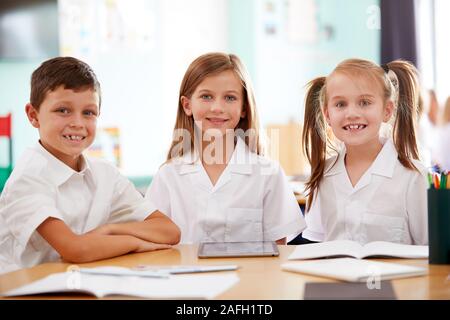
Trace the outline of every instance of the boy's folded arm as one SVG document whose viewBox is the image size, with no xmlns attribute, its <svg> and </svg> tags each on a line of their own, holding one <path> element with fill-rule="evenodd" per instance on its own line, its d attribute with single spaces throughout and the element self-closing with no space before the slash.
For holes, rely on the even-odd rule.
<svg viewBox="0 0 450 320">
<path fill-rule="evenodd" d="M 136 252 L 149 251 L 162 248 L 161 246 L 150 243 L 129 235 L 107 235 L 95 233 L 88 233 L 80 235 L 75 234 L 62 220 L 49 217 L 36 229 L 40 234 L 61 256 L 65 260 L 75 263 L 82 263 L 119 256 L 131 252 Z"/>
<path fill-rule="evenodd" d="M 143 221 L 139 221 L 113 224 L 108 225 L 109 230 L 111 235 L 130 235 L 141 239 L 147 241 L 155 243 L 171 244 L 172 245 L 179 243 L 181 237 L 181 233 L 179 228 L 172 220 L 162 213 L 158 211 L 156 211 L 151 214 Z"/>
</svg>

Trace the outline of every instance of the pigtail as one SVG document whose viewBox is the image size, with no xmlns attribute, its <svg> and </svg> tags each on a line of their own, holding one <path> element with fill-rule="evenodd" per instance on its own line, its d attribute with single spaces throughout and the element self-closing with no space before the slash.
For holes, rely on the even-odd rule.
<svg viewBox="0 0 450 320">
<path fill-rule="evenodd" d="M 308 181 L 305 185 L 305 190 L 308 194 L 308 198 L 306 206 L 306 211 L 309 211 L 316 192 L 319 186 L 320 181 L 323 177 L 326 157 L 326 144 L 327 140 L 326 135 L 326 127 L 324 118 L 321 109 L 322 102 L 324 94 L 323 93 L 326 77 L 320 77 L 310 81 L 307 85 L 307 92 L 305 102 L 304 125 L 302 136 L 302 141 L 303 151 L 307 158 L 311 166 L 311 175 Z"/>
<path fill-rule="evenodd" d="M 396 106 L 397 108 L 395 121 L 393 129 L 393 140 L 398 154 L 398 158 L 401 164 L 405 167 L 416 171 L 417 169 L 411 160 L 419 160 L 419 155 L 416 138 L 416 129 L 420 106 L 420 97 L 417 70 L 412 64 L 406 61 L 396 60 L 387 64 L 388 69 L 395 73 L 396 79 L 390 79 L 396 93 Z"/>
</svg>

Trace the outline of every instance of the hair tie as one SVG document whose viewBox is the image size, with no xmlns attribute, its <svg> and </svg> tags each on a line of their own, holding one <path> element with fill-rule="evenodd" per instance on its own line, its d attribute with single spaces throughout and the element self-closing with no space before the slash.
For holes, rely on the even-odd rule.
<svg viewBox="0 0 450 320">
<path fill-rule="evenodd" d="M 383 64 L 379 66 L 384 70 L 384 72 L 387 74 L 389 72 L 389 68 L 387 64 Z"/>
</svg>

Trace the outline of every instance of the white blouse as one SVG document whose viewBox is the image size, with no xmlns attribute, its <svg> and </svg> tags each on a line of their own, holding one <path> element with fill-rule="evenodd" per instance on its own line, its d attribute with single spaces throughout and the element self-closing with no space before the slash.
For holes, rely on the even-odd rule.
<svg viewBox="0 0 450 320">
<path fill-rule="evenodd" d="M 170 217 L 181 228 L 181 243 L 255 241 L 276 240 L 300 233 L 306 226 L 305 222 L 292 190 L 281 167 L 274 162 L 250 152 L 244 141 L 238 139 L 234 152 L 226 168 L 215 185 L 212 184 L 204 168 L 199 160 L 192 162 L 193 154 L 188 154 L 181 158 L 175 159 L 162 166 L 154 178 L 146 194 L 159 210 Z"/>
<path fill-rule="evenodd" d="M 307 228 L 303 233 L 303 237 L 313 241 L 352 240 L 363 244 L 374 241 L 386 241 L 399 243 L 423 245 L 428 243 L 427 216 L 427 187 L 426 170 L 420 162 L 414 160 L 414 164 L 420 172 L 407 169 L 398 161 L 398 155 L 392 141 L 388 139 L 373 163 L 360 179 L 357 184 L 353 187 L 348 176 L 344 162 L 346 151 L 344 147 L 338 155 L 327 160 L 325 172 L 310 210 L 306 215 Z"/>
</svg>

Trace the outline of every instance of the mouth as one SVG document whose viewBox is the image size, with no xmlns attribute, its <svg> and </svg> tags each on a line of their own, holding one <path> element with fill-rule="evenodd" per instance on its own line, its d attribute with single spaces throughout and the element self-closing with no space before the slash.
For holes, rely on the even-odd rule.
<svg viewBox="0 0 450 320">
<path fill-rule="evenodd" d="M 77 135 L 63 135 L 63 139 L 64 138 L 70 141 L 79 142 L 85 139 L 86 138 L 85 136 Z"/>
<path fill-rule="evenodd" d="M 222 124 L 229 120 L 228 119 L 220 118 L 207 118 L 209 117 L 205 118 L 210 122 L 214 124 L 220 125 L 221 124 Z"/>
<path fill-rule="evenodd" d="M 368 126 L 364 124 L 349 124 L 345 126 L 344 125 L 343 129 L 349 131 L 359 131 L 364 129 Z"/>
</svg>

